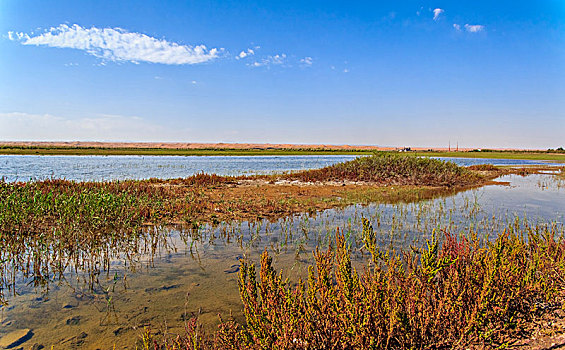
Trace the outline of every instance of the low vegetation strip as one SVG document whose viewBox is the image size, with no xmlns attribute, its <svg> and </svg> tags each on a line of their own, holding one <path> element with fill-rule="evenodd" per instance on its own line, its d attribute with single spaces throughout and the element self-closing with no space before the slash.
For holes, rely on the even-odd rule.
<svg viewBox="0 0 565 350">
<path fill-rule="evenodd" d="M 220 145 L 216 147 L 187 148 L 155 147 L 140 146 L 132 147 L 83 146 L 28 145 L 0 144 L 0 155 L 121 155 L 172 156 L 252 156 L 257 155 L 261 156 L 308 155 L 371 155 L 378 148 L 367 146 L 357 148 L 353 146 L 344 147 L 334 146 L 298 146 L 294 145 L 271 147 L 264 145 L 257 147 L 238 148 Z M 542 160 L 565 163 L 565 152 L 560 148 L 543 151 L 493 150 L 488 149 L 469 151 L 459 151 L 415 150 L 407 153 L 414 155 L 428 157 L 483 158 L 529 160 Z M 384 152 L 399 154 L 392 148 L 387 148 Z"/>
<path fill-rule="evenodd" d="M 308 280 L 294 286 L 275 269 L 267 252 L 262 255 L 259 274 L 252 263 L 243 260 L 239 276 L 239 289 L 246 319 L 244 325 L 233 321 L 222 322 L 215 334 L 204 334 L 196 319 L 188 322 L 186 335 L 174 338 L 155 337 L 148 331 L 140 342 L 143 349 L 413 349 L 506 347 L 535 332 L 532 326 L 540 317 L 564 306 L 565 286 L 565 243 L 563 233 L 550 226 L 527 227 L 517 230 L 511 227 L 492 242 L 484 242 L 475 233 L 463 238 L 444 231 L 441 241 L 434 236 L 420 251 L 380 251 L 375 245 L 375 234 L 369 222 L 364 220 L 365 249 L 370 253 L 370 261 L 360 273 L 353 267 L 347 240 L 338 231 L 334 248 L 314 252 L 315 264 L 310 267 Z"/>
<path fill-rule="evenodd" d="M 256 156 L 254 155 L 264 156 L 321 155 L 370 155 L 372 150 L 360 149 L 334 149 L 312 148 L 222 148 L 200 148 L 196 149 L 178 148 L 130 148 L 86 147 L 66 147 L 62 146 L 58 147 L 20 146 L 0 146 L 0 154 L 9 155 L 105 155 L 133 155 L 156 156 Z"/>
<path fill-rule="evenodd" d="M 565 154 L 561 151 L 547 150 L 549 151 L 510 151 L 488 150 L 484 150 L 480 151 L 460 151 L 442 152 L 430 151 L 426 152 L 418 151 L 412 153 L 416 155 L 427 157 L 442 157 L 465 158 L 496 159 L 532 160 L 547 161 L 562 163 L 565 163 Z"/>
</svg>

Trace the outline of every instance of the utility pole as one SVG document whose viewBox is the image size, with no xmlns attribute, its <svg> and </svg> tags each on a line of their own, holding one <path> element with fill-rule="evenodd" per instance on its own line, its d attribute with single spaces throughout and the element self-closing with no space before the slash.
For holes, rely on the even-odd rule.
<svg viewBox="0 0 565 350">
<path fill-rule="evenodd" d="M 451 150 L 450 145 L 450 141 L 448 141 L 448 152 L 452 151 Z"/>
</svg>

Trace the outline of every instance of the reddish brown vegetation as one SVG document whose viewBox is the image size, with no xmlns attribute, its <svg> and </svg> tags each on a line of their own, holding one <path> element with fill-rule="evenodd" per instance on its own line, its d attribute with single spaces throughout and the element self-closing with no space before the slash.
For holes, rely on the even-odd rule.
<svg viewBox="0 0 565 350">
<path fill-rule="evenodd" d="M 187 335 L 162 343 L 147 333 L 143 340 L 145 349 L 365 349 L 463 348 L 477 346 L 499 347 L 530 333 L 532 321 L 563 305 L 565 293 L 565 240 L 551 227 L 528 227 L 518 232 L 509 229 L 491 243 L 483 242 L 474 235 L 469 238 L 457 237 L 445 231 L 442 245 L 434 238 L 419 252 L 381 252 L 375 247 L 374 234 L 369 223 L 365 221 L 364 230 L 366 248 L 371 252 L 371 262 L 360 274 L 352 266 L 347 243 L 342 235 L 337 235 L 335 249 L 314 252 L 315 266 L 311 267 L 308 280 L 293 287 L 276 272 L 267 253 L 262 254 L 260 273 L 257 278 L 255 266 L 247 262 L 242 263 L 239 286 L 247 323 L 223 322 L 216 333 L 210 337 L 204 335 L 193 319 Z"/>
</svg>

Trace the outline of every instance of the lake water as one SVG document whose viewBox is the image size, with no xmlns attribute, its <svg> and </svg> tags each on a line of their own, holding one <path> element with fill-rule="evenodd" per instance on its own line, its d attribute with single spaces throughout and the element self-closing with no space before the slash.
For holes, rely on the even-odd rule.
<svg viewBox="0 0 565 350">
<path fill-rule="evenodd" d="M 220 175 L 264 174 L 318 168 L 354 159 L 358 156 L 351 155 L 278 156 L 64 156 L 0 155 L 0 178 L 8 182 L 38 180 L 53 178 L 81 181 L 103 181 L 133 179 L 162 178 L 164 179 L 186 177 L 199 173 L 214 173 Z M 510 165 L 544 165 L 553 164 L 541 161 L 496 159 L 454 158 L 439 158 L 451 161 L 463 166 L 479 164 Z"/>
<path fill-rule="evenodd" d="M 78 273 L 69 269 L 62 279 L 51 275 L 44 285 L 34 286 L 33 277 L 20 278 L 16 287 L 17 295 L 5 295 L 8 305 L 0 308 L 0 335 L 19 329 L 32 329 L 33 337 L 23 344 L 26 348 L 35 343 L 60 349 L 134 348 L 145 327 L 172 334 L 182 333 L 184 320 L 196 314 L 210 331 L 218 322 L 218 313 L 227 318 L 231 311 L 236 320 L 243 322 L 237 284 L 238 259 L 244 256 L 257 262 L 260 253 L 266 248 L 274 258 L 274 265 L 293 280 L 306 276 L 308 264 L 312 262 L 312 251 L 316 245 L 325 246 L 339 228 L 349 236 L 355 262 L 362 263 L 368 258 L 361 250 L 361 217 L 369 218 L 375 228 L 381 246 L 407 247 L 411 244 L 419 245 L 429 238 L 433 229 L 444 229 L 454 232 L 467 232 L 471 228 L 487 235 L 495 235 L 511 224 L 539 226 L 552 222 L 562 234 L 565 211 L 565 181 L 550 175 L 531 175 L 525 177 L 510 175 L 499 178 L 500 184 L 467 191 L 447 197 L 415 203 L 358 205 L 340 209 L 327 210 L 315 215 L 301 215 L 270 222 L 224 224 L 217 227 L 204 226 L 197 230 L 174 229 L 149 231 L 135 244 L 108 248 L 111 264 L 107 272 L 96 273 L 102 264 L 84 254 L 83 263 L 69 262 L 71 267 L 77 265 Z M 85 277 L 94 272 L 96 279 L 90 287 Z"/>
</svg>

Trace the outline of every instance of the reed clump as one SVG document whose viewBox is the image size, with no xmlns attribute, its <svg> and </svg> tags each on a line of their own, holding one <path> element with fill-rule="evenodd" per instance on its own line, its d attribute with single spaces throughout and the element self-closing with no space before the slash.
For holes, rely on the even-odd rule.
<svg viewBox="0 0 565 350">
<path fill-rule="evenodd" d="M 496 172 L 501 171 L 501 169 L 491 164 L 476 164 L 478 165 L 473 165 L 468 167 L 468 169 L 472 170 L 481 171 L 492 171 Z"/>
<path fill-rule="evenodd" d="M 266 252 L 262 255 L 259 273 L 251 262 L 242 261 L 238 284 L 246 321 L 244 325 L 233 321 L 222 322 L 215 334 L 205 335 L 194 318 L 187 328 L 187 334 L 163 342 L 147 332 L 143 337 L 143 349 L 402 349 L 423 349 L 508 346 L 516 339 L 528 335 L 532 321 L 553 309 L 563 307 L 565 292 L 565 241 L 554 227 L 528 227 L 518 230 L 510 227 L 492 241 L 487 242 L 472 234 L 468 238 L 441 231 L 441 239 L 435 235 L 421 248 L 408 251 L 382 251 L 377 247 L 372 226 L 365 220 L 363 232 L 366 250 L 370 252 L 370 261 L 359 272 L 353 265 L 347 240 L 338 231 L 334 246 L 323 251 L 318 249 L 314 252 L 315 264 L 309 268 L 309 278 L 294 285 L 273 267 L 272 259 Z"/>
<path fill-rule="evenodd" d="M 289 178 L 304 181 L 313 182 L 336 181 L 352 181 L 394 185 L 444 186 L 464 186 L 474 184 L 480 181 L 480 176 L 475 173 L 453 163 L 430 158 L 426 158 L 409 155 L 403 155 L 386 152 L 381 152 L 369 157 L 360 157 L 351 161 L 337 164 L 323 168 L 300 172 L 288 175 Z"/>
</svg>

